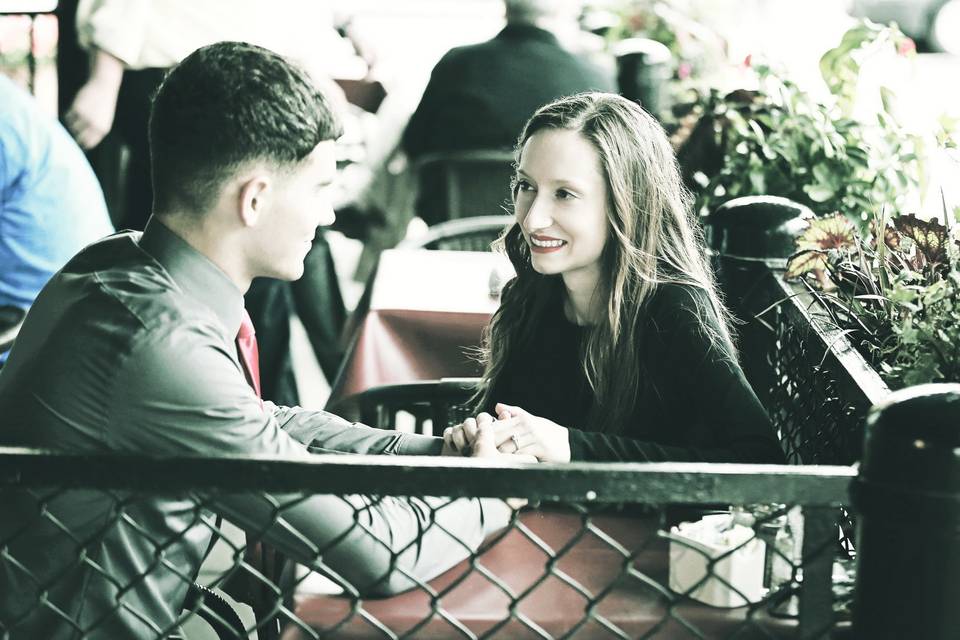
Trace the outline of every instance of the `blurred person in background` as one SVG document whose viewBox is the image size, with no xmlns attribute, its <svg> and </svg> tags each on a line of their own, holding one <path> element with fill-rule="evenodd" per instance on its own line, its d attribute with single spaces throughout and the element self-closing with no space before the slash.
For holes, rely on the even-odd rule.
<svg viewBox="0 0 960 640">
<path fill-rule="evenodd" d="M 79 0 L 76 17 L 77 38 L 90 55 L 90 73 L 85 83 L 79 89 L 64 117 L 67 126 L 84 149 L 93 149 L 112 130 L 129 149 L 130 157 L 125 188 L 126 200 L 121 207 L 119 227 L 142 230 L 151 210 L 152 200 L 149 173 L 147 126 L 151 98 L 166 71 L 199 47 L 223 40 L 233 40 L 253 43 L 285 55 L 298 62 L 329 95 L 336 97 L 328 62 L 339 36 L 332 28 L 332 16 L 326 3 L 306 3 L 295 0 L 238 0 L 228 3 L 217 0 Z"/>
<path fill-rule="evenodd" d="M 435 67 L 421 100 L 403 133 L 401 147 L 411 161 L 433 152 L 512 148 L 524 124 L 538 107 L 560 97 L 586 91 L 615 91 L 613 72 L 595 65 L 586 55 L 572 52 L 557 38 L 560 34 L 567 43 L 580 28 L 577 22 L 581 3 L 574 0 L 504 0 L 506 25 L 494 38 L 482 43 L 454 48 L 442 57 Z M 441 221 L 446 189 L 438 177 L 423 176 L 416 208 L 419 215 L 430 224 Z"/>
<path fill-rule="evenodd" d="M 113 232 L 100 186 L 82 151 L 54 117 L 42 112 L 32 96 L 0 73 L 0 335 L 13 332 L 44 285 L 76 252 L 91 242 Z M 8 353 L 0 346 L 0 367 L 6 359 Z M 7 341 L 0 336 L 0 344 Z"/>
</svg>

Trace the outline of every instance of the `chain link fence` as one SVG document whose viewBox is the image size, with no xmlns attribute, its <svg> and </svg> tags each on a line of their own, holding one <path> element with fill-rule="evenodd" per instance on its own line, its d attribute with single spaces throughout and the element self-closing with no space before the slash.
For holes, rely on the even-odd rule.
<svg viewBox="0 0 960 640">
<path fill-rule="evenodd" d="M 483 461 L 322 455 L 308 462 L 233 458 L 156 459 L 125 456 L 80 456 L 0 448 L 0 639 L 177 638 L 184 623 L 199 614 L 224 638 L 814 638 L 841 631 L 852 578 L 840 547 L 838 522 L 853 472 L 851 468 L 688 464 L 593 464 L 496 466 Z M 329 531 L 320 522 L 297 527 L 296 507 L 308 500 L 324 500 L 324 515 L 345 509 L 353 514 L 342 530 Z M 485 538 L 463 538 L 465 511 L 471 496 L 484 496 Z M 213 541 L 224 546 L 219 569 L 198 571 Z M 252 605 L 255 615 L 242 622 L 222 594 Z M 417 528 L 391 527 L 413 508 Z M 513 511 L 495 499 L 509 496 L 527 499 Z M 227 522 L 246 530 L 246 541 L 229 533 Z M 212 591 L 193 585 L 200 575 Z M 401 498 L 433 494 L 440 498 Z"/>
<path fill-rule="evenodd" d="M 463 459 L 320 456 L 306 462 L 259 459 L 82 456 L 0 448 L 0 639 L 181 638 L 199 615 L 222 638 L 767 638 L 843 637 L 852 589 L 852 523 L 844 508 L 852 467 L 659 464 L 590 464 L 503 466 Z M 725 285 L 738 315 L 749 318 L 780 301 L 773 311 L 743 328 L 741 352 L 748 377 L 770 413 L 791 463 L 847 464 L 858 458 L 865 410 L 889 391 L 840 334 L 829 332 L 770 264 L 753 263 L 725 269 Z M 446 422 L 463 390 L 452 384 L 435 386 L 417 423 Z M 524 498 L 524 507 L 511 511 L 498 498 Z M 366 419 L 382 423 L 379 409 Z"/>
</svg>

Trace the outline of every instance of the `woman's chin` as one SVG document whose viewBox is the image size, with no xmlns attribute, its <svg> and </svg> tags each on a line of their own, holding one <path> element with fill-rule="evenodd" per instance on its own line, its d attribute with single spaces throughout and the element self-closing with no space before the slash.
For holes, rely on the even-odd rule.
<svg viewBox="0 0 960 640">
<path fill-rule="evenodd" d="M 556 267 L 547 262 L 538 259 L 535 256 L 531 261 L 532 268 L 538 273 L 542 275 L 555 275 L 559 272 Z"/>
</svg>

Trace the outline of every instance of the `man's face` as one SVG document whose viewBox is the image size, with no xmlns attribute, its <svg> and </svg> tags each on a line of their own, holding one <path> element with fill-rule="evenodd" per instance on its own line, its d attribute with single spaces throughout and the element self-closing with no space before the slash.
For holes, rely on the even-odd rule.
<svg viewBox="0 0 960 640">
<path fill-rule="evenodd" d="M 331 185 L 336 175 L 335 143 L 331 140 L 319 143 L 310 155 L 294 168 L 277 174 L 269 202 L 258 223 L 256 244 L 259 250 L 255 260 L 253 276 L 266 276 L 286 280 L 296 280 L 303 275 L 305 257 L 310 249 L 318 227 L 331 224 L 335 219 L 331 199 Z"/>
</svg>

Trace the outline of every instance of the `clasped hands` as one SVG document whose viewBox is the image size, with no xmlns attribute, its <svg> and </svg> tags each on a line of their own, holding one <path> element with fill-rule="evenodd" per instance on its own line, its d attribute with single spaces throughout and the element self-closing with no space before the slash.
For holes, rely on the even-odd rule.
<svg viewBox="0 0 960 640">
<path fill-rule="evenodd" d="M 495 405 L 496 419 L 488 413 L 481 413 L 475 418 L 469 418 L 462 423 L 444 430 L 443 435 L 444 443 L 443 454 L 481 457 L 520 456 L 531 462 L 570 462 L 570 450 L 568 429 L 546 419 L 535 416 L 518 407 L 499 403 Z"/>
</svg>

